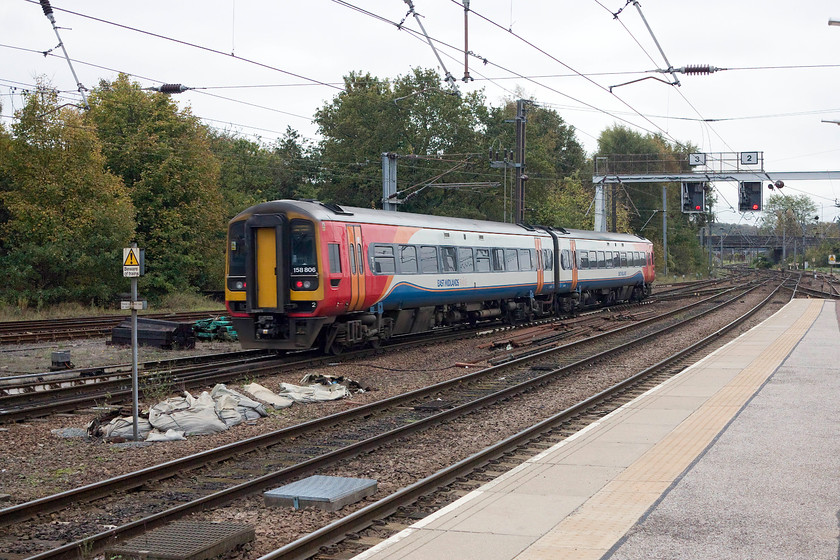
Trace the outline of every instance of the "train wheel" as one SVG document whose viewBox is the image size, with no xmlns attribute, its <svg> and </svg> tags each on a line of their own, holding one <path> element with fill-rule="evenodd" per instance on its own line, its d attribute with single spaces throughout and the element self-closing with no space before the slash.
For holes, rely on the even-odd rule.
<svg viewBox="0 0 840 560">
<path fill-rule="evenodd" d="M 319 346 L 322 352 L 326 354 L 337 355 L 341 354 L 345 348 L 345 344 L 338 339 L 338 329 L 334 327 L 328 329 L 324 329 L 321 333 Z"/>
</svg>

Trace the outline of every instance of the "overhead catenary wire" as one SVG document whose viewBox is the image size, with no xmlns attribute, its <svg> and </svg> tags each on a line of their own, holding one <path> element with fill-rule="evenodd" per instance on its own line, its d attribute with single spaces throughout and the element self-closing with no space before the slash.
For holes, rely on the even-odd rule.
<svg viewBox="0 0 840 560">
<path fill-rule="evenodd" d="M 76 83 L 78 90 L 82 97 L 84 108 L 89 110 L 89 105 L 85 93 L 85 89 L 78 77 L 59 33 L 55 18 L 53 14 L 53 9 L 50 4 L 49 0 L 40 0 L 40 4 L 45 15 L 51 24 L 59 42 L 58 46 L 61 47 L 64 56 L 67 61 L 74 79 Z"/>
</svg>

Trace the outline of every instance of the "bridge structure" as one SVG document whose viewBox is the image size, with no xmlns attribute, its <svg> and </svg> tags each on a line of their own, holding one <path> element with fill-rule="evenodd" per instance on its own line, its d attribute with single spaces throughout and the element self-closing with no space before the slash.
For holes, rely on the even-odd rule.
<svg viewBox="0 0 840 560">
<path fill-rule="evenodd" d="M 753 259 L 760 254 L 764 254 L 775 262 L 779 262 L 786 256 L 796 256 L 806 249 L 818 247 L 827 241 L 840 248 L 840 237 L 792 236 L 770 235 L 745 235 L 736 233 L 723 235 L 700 236 L 700 243 L 709 250 L 719 255 L 729 254 L 734 258 L 738 254 L 743 254 L 747 260 Z"/>
</svg>

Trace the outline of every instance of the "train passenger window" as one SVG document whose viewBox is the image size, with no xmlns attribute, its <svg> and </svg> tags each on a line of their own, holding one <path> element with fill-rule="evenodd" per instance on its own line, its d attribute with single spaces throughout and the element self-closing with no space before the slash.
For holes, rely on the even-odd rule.
<svg viewBox="0 0 840 560">
<path fill-rule="evenodd" d="M 613 260 L 613 267 L 615 268 L 619 268 L 620 266 L 620 256 L 619 252 L 615 251 L 614 251 L 612 256 Z"/>
<path fill-rule="evenodd" d="M 579 259 L 578 266 L 579 269 L 589 269 L 589 256 L 588 251 L 579 251 L 578 254 Z"/>
<path fill-rule="evenodd" d="M 604 251 L 598 251 L 597 254 L 597 268 L 602 269 L 606 267 L 606 265 Z"/>
<path fill-rule="evenodd" d="M 399 249 L 400 259 L 400 271 L 404 274 L 413 274 L 418 272 L 416 246 L 401 245 Z"/>
<path fill-rule="evenodd" d="M 504 256 L 504 249 L 492 249 L 492 269 L 495 271 L 505 271 L 504 264 L 505 263 Z"/>
<path fill-rule="evenodd" d="M 228 276 L 246 276 L 246 270 L 245 232 L 245 221 L 241 221 L 231 224 L 228 237 L 229 244 L 228 261 Z"/>
<path fill-rule="evenodd" d="M 317 272 L 317 266 L 315 236 L 314 226 L 311 222 L 300 220 L 292 220 L 290 228 L 290 245 L 292 274 L 311 274 Z"/>
<path fill-rule="evenodd" d="M 635 266 L 639 267 L 644 266 L 644 258 L 643 253 L 639 252 L 635 252 L 636 257 L 635 260 Z"/>
<path fill-rule="evenodd" d="M 533 261 L 530 249 L 519 249 L 519 262 L 520 270 L 533 270 Z"/>
<path fill-rule="evenodd" d="M 437 247 L 431 246 L 421 246 L 420 251 L 420 268 L 423 273 L 438 273 Z"/>
<path fill-rule="evenodd" d="M 519 266 L 517 256 L 517 249 L 505 249 L 505 255 L 506 271 L 515 271 L 519 270 Z"/>
<path fill-rule="evenodd" d="M 458 270 L 461 272 L 474 272 L 473 250 L 471 248 L 459 247 L 457 251 L 458 257 Z"/>
<path fill-rule="evenodd" d="M 606 268 L 613 268 L 613 261 L 612 252 L 610 251 L 606 251 L 605 254 L 605 262 Z"/>
<path fill-rule="evenodd" d="M 356 264 L 355 245 L 351 243 L 349 246 L 349 255 L 351 275 L 356 275 Z"/>
<path fill-rule="evenodd" d="M 560 265 L 562 270 L 568 270 L 572 269 L 571 251 L 569 249 L 565 249 L 561 251 Z"/>
<path fill-rule="evenodd" d="M 456 272 L 456 247 L 441 247 L 442 272 Z"/>
<path fill-rule="evenodd" d="M 620 266 L 623 267 L 627 267 L 627 253 L 623 250 L 620 254 Z"/>
<path fill-rule="evenodd" d="M 549 271 L 553 270 L 553 249 L 543 249 L 543 256 L 544 270 Z M 568 250 L 566 250 L 566 257 L 568 261 Z"/>
<path fill-rule="evenodd" d="M 387 245 L 376 245 L 374 248 L 374 273 L 379 274 L 395 274 L 396 270 L 396 261 L 393 246 Z"/>
<path fill-rule="evenodd" d="M 330 273 L 341 273 L 340 249 L 340 245 L 336 243 L 328 243 L 328 253 L 329 267 Z"/>
<path fill-rule="evenodd" d="M 475 268 L 475 272 L 490 272 L 490 253 L 489 249 L 476 249 Z"/>
</svg>

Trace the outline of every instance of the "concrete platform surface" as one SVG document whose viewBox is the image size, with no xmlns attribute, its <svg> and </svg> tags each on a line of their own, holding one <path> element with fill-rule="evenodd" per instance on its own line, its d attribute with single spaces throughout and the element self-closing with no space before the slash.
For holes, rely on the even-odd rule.
<svg viewBox="0 0 840 560">
<path fill-rule="evenodd" d="M 833 353 L 840 340 L 835 303 L 818 300 L 794 300 L 766 321 L 683 372 L 597 422 L 359 556 L 354 560 L 433 560 L 447 558 L 487 560 L 709 558 L 838 558 L 838 497 L 840 489 L 840 367 L 834 365 Z"/>
</svg>

